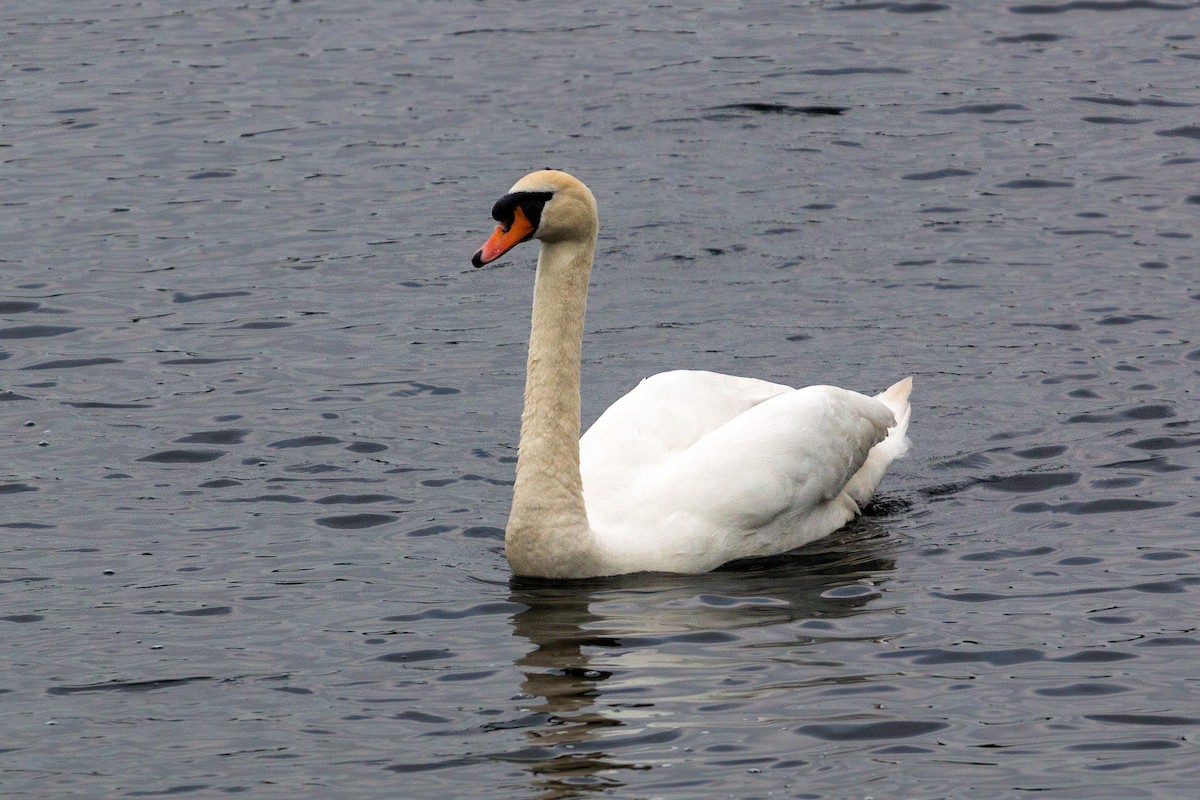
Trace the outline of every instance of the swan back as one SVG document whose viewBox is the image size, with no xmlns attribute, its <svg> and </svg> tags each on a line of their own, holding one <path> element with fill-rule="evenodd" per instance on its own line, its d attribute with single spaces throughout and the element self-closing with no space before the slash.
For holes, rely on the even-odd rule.
<svg viewBox="0 0 1200 800">
<path fill-rule="evenodd" d="M 812 386 L 800 389 L 725 375 L 682 372 L 653 376 L 612 406 L 582 438 L 582 470 L 587 511 L 608 559 L 640 569 L 703 573 L 733 559 L 785 552 L 832 532 L 856 515 L 872 494 L 884 467 L 900 452 L 888 432 L 899 428 L 893 409 L 881 400 L 832 386 Z M 647 421 L 667 416 L 672 409 L 681 423 L 648 428 Z"/>
</svg>

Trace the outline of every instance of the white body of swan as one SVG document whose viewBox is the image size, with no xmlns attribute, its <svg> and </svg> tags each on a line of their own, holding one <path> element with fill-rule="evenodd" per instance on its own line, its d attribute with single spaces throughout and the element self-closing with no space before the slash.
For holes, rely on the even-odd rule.
<svg viewBox="0 0 1200 800">
<path fill-rule="evenodd" d="M 525 240 L 536 238 L 542 243 L 536 272 L 524 408 L 512 506 L 505 537 L 507 557 L 515 574 L 554 578 L 577 578 L 645 571 L 703 573 L 735 559 L 783 553 L 831 533 L 853 518 L 873 495 L 889 463 L 906 452 L 911 378 L 903 379 L 875 398 L 832 386 L 791 387 L 760 380 L 699 371 L 677 370 L 649 377 L 605 411 L 580 440 L 580 358 L 587 291 L 598 226 L 595 199 L 586 185 L 566 173 L 546 169 L 523 177 L 492 209 L 499 226 L 473 259 L 475 267 L 490 262 Z"/>
</svg>

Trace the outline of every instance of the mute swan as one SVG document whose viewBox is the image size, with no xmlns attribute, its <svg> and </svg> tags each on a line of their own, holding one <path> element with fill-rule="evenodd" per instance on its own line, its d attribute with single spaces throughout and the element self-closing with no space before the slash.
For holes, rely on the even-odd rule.
<svg viewBox="0 0 1200 800">
<path fill-rule="evenodd" d="M 506 555 L 515 574 L 551 578 L 577 578 L 645 571 L 703 573 L 735 559 L 783 553 L 833 532 L 855 516 L 871 498 L 888 464 L 908 449 L 910 376 L 874 398 L 833 386 L 790 387 L 760 380 L 699 371 L 671 371 L 648 378 L 613 404 L 580 439 L 580 361 L 587 290 L 599 225 L 594 195 L 581 181 L 563 172 L 544 169 L 523 177 L 492 208 L 499 225 L 471 260 L 475 268 L 489 263 L 527 239 L 541 240 L 534 291 L 524 407 L 511 510 L 505 533 Z"/>
</svg>

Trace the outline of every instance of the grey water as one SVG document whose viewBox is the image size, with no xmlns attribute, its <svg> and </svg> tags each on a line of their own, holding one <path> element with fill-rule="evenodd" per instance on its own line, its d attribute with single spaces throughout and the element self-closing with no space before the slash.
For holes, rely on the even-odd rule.
<svg viewBox="0 0 1200 800">
<path fill-rule="evenodd" d="M 1191 798 L 1200 774 L 1200 5 L 1176 0 L 717 3 L 356 2 L 140 3 L 57 0 L 0 7 L 0 794 L 7 798 L 129 797 L 900 798 Z M 913 446 L 861 520 L 797 553 L 699 576 L 640 575 L 559 585 L 512 579 L 501 543 L 517 443 L 534 248 L 477 272 L 468 261 L 490 230 L 489 207 L 519 176 L 546 165 L 571 170 L 595 190 L 603 217 L 583 354 L 585 423 L 649 373 L 684 367 L 874 391 L 914 374 Z"/>
</svg>

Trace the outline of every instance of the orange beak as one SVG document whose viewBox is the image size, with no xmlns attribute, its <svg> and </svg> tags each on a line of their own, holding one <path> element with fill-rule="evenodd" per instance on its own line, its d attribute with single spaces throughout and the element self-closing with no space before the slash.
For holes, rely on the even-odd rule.
<svg viewBox="0 0 1200 800">
<path fill-rule="evenodd" d="M 476 267 L 480 267 L 495 260 L 514 247 L 532 236 L 534 232 L 534 228 L 519 205 L 515 207 L 513 221 L 509 227 L 497 226 L 493 233 L 480 249 L 473 255 L 472 264 Z"/>
</svg>

